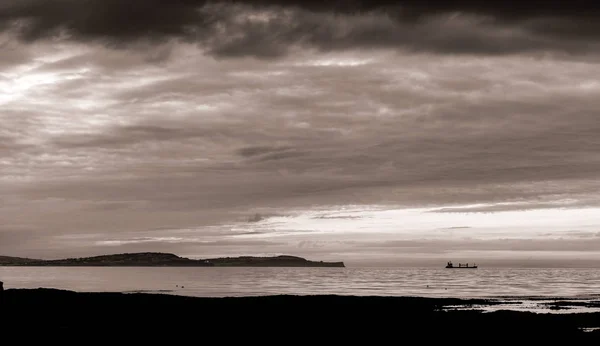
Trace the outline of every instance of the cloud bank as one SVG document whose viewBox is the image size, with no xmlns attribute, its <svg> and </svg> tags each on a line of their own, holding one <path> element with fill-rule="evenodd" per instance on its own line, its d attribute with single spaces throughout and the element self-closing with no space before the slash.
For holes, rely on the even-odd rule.
<svg viewBox="0 0 600 346">
<path fill-rule="evenodd" d="M 598 40 L 600 12 L 597 3 L 589 1 L 576 1 L 570 2 L 546 1 L 538 6 L 489 1 L 484 4 L 472 1 L 435 2 L 399 1 L 337 1 L 330 5 L 317 2 L 269 1 L 171 1 L 157 0 L 124 2 L 116 0 L 39 0 L 17 1 L 6 1 L 0 9 L 0 30 L 14 32 L 22 41 L 31 42 L 46 39 L 60 39 L 81 42 L 99 42 L 113 48 L 122 48 L 145 43 L 157 44 L 172 39 L 197 43 L 209 54 L 224 58 L 251 56 L 268 59 L 294 53 L 295 48 L 313 48 L 321 51 L 390 48 L 416 52 L 492 55 L 545 52 L 572 55 L 584 54 L 596 56 L 599 47 Z"/>
<path fill-rule="evenodd" d="M 481 241 L 452 238 L 462 231 L 483 234 L 481 229 L 463 222 L 427 227 L 402 238 L 402 217 L 390 221 L 381 214 L 370 215 L 371 224 L 360 226 L 365 215 L 322 215 L 319 220 L 333 229 L 319 233 L 310 230 L 312 220 L 287 216 L 325 206 L 334 211 L 345 205 L 378 206 L 400 210 L 429 207 L 423 218 L 460 213 L 486 216 L 494 220 L 505 212 L 551 210 L 569 222 L 560 230 L 548 230 L 544 234 L 578 231 L 596 234 L 596 220 L 583 225 L 571 211 L 599 207 L 600 133 L 597 111 L 600 107 L 598 5 L 594 2 L 544 2 L 543 6 L 469 1 L 437 2 L 352 2 L 210 1 L 47 1 L 3 1 L 0 7 L 0 187 L 3 194 L 0 206 L 0 253 L 34 257 L 89 254 L 140 249 L 216 255 L 246 252 L 313 252 L 322 256 L 364 258 L 396 250 L 372 250 L 402 241 L 421 243 L 421 255 L 441 253 L 445 249 L 507 252 L 517 239 L 535 241 L 526 251 L 556 250 L 560 241 L 515 224 L 506 227 L 510 238 L 495 236 Z M 595 243 L 576 238 L 568 248 L 592 256 Z M 444 228 L 448 237 L 430 242 L 420 231 L 436 233 Z M 334 230 L 350 221 L 357 229 Z M 379 230 L 393 229 L 392 236 Z"/>
</svg>

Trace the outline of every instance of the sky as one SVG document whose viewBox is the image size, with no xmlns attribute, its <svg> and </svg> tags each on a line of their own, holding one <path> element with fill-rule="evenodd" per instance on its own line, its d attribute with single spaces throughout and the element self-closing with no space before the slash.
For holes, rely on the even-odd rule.
<svg viewBox="0 0 600 346">
<path fill-rule="evenodd" d="M 0 255 L 51 259 L 128 252 L 161 251 L 192 258 L 289 254 L 316 260 L 342 260 L 349 266 L 388 265 L 444 265 L 448 260 L 492 266 L 515 265 L 591 266 L 600 262 L 600 2 L 548 0 L 537 5 L 499 1 L 368 1 L 40 0 L 3 0 L 0 6 Z"/>
</svg>

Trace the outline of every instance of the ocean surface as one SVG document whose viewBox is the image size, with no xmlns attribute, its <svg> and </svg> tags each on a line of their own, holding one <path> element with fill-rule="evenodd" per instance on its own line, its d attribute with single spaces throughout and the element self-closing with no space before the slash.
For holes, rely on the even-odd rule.
<svg viewBox="0 0 600 346">
<path fill-rule="evenodd" d="M 405 268 L 269 268 L 247 267 L 243 268 L 179 267 L 0 267 L 0 281 L 4 282 L 5 289 L 18 288 L 54 288 L 85 292 L 141 292 L 206 297 L 251 296 L 284 294 L 301 295 L 329 294 L 367 296 L 406 296 L 472 298 L 486 298 L 505 301 L 507 306 L 497 305 L 483 308 L 488 309 L 508 308 L 516 310 L 555 312 L 573 312 L 600 311 L 600 269 L 506 268 L 471 269 Z M 545 304 L 559 300 L 576 302 L 573 307 L 552 311 L 546 311 Z M 586 301 L 598 307 L 585 306 Z"/>
</svg>

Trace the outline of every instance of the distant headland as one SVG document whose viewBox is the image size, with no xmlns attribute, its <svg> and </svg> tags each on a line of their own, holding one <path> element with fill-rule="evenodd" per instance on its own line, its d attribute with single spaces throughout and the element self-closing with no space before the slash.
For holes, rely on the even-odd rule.
<svg viewBox="0 0 600 346">
<path fill-rule="evenodd" d="M 4 256 L 0 256 L 0 266 L 134 266 L 189 267 L 210 267 L 214 266 L 219 267 L 345 267 L 344 262 L 335 262 L 313 261 L 299 257 L 286 255 L 267 257 L 247 256 L 214 258 L 202 259 L 192 259 L 178 256 L 170 253 L 150 252 L 141 252 L 139 253 L 128 253 L 105 255 L 89 257 L 49 260 Z"/>
</svg>

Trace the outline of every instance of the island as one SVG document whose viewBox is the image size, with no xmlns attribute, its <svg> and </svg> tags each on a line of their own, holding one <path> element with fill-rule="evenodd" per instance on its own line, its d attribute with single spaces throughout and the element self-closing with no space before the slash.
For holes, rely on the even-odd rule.
<svg viewBox="0 0 600 346">
<path fill-rule="evenodd" d="M 138 253 L 128 253 L 105 255 L 89 257 L 48 260 L 5 256 L 0 256 L 0 266 L 120 266 L 134 266 L 145 267 L 149 266 L 196 267 L 345 267 L 344 262 L 335 262 L 313 261 L 305 259 L 301 257 L 286 255 L 267 257 L 246 256 L 213 258 L 201 259 L 192 259 L 178 256 L 170 253 L 150 252 L 142 252 Z"/>
</svg>

